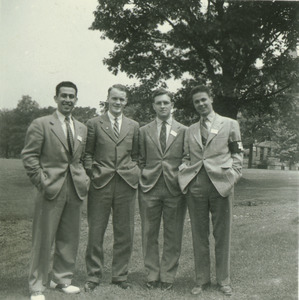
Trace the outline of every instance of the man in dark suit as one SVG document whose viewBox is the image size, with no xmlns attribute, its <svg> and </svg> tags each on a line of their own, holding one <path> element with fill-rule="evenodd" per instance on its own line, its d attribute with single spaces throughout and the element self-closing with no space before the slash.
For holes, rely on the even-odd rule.
<svg viewBox="0 0 299 300">
<path fill-rule="evenodd" d="M 85 172 L 81 158 L 85 147 L 87 132 L 86 126 L 74 119 L 71 113 L 77 101 L 77 86 L 69 81 L 57 84 L 55 99 L 58 108 L 53 115 L 42 117 L 34 120 L 28 129 L 22 156 L 24 165 L 29 178 L 36 187 L 38 191 L 35 201 L 32 241 L 32 250 L 30 262 L 29 285 L 32 300 L 45 300 L 43 293 L 48 282 L 52 246 L 55 240 L 55 248 L 52 273 L 51 287 L 69 294 L 81 292 L 79 288 L 71 285 L 75 264 L 79 240 L 81 209 L 83 200 L 86 199 L 90 180 Z"/>
<path fill-rule="evenodd" d="M 179 181 L 183 193 L 187 193 L 187 203 L 191 221 L 195 262 L 196 285 L 190 293 L 198 294 L 210 284 L 209 214 L 211 213 L 215 243 L 216 273 L 216 279 L 220 289 L 227 296 L 232 294 L 230 278 L 230 250 L 233 194 L 234 186 L 241 176 L 242 160 L 242 146 L 239 126 L 237 121 L 229 118 L 223 117 L 215 113 L 212 106 L 213 100 L 209 89 L 205 86 L 197 86 L 190 91 L 193 104 L 200 117 L 200 121 L 194 124 L 187 130 L 185 139 L 183 164 L 180 166 Z"/>
<path fill-rule="evenodd" d="M 174 120 L 171 113 L 173 108 L 173 104 L 171 94 L 164 89 L 158 89 L 153 94 L 153 107 L 156 113 L 156 119 L 152 122 L 140 128 L 139 147 L 140 158 L 139 162 L 141 170 L 139 201 L 141 220 L 142 218 L 142 235 L 144 262 L 147 275 L 147 284 L 148 289 L 157 288 L 161 281 L 161 290 L 168 290 L 172 288 L 178 266 L 181 249 L 183 227 L 186 210 L 186 204 L 178 184 L 178 168 L 181 163 L 183 152 L 183 146 L 186 127 Z M 160 263 L 159 252 L 159 245 L 158 241 L 161 221 L 163 215 L 164 239 L 162 258 Z"/>
<path fill-rule="evenodd" d="M 88 216 L 89 234 L 86 254 L 87 278 L 85 285 L 85 291 L 92 291 L 100 283 L 103 273 L 104 256 L 103 247 L 104 236 L 111 211 L 112 215 L 114 238 L 112 268 L 112 283 L 124 289 L 132 287 L 127 281 L 129 260 L 131 255 L 133 243 L 134 223 L 135 201 L 140 171 L 138 165 L 138 123 L 124 116 L 122 111 L 127 103 L 127 90 L 125 86 L 118 84 L 108 89 L 108 113 L 92 119 L 87 122 L 88 132 L 85 160 L 85 167 L 92 180 L 88 198 Z"/>
</svg>

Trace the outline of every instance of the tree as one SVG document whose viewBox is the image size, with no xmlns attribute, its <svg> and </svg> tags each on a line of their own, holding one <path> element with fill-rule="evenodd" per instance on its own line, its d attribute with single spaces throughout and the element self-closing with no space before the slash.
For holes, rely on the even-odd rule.
<svg viewBox="0 0 299 300">
<path fill-rule="evenodd" d="M 97 115 L 96 112 L 96 108 L 84 107 L 75 107 L 72 113 L 74 117 L 78 120 L 83 123 L 86 123 L 89 119 L 94 117 Z"/>
<path fill-rule="evenodd" d="M 24 145 L 24 142 L 27 129 L 33 120 L 39 117 L 45 116 L 51 114 L 55 111 L 55 108 L 50 106 L 46 108 L 40 108 L 37 102 L 33 100 L 30 96 L 27 95 L 22 97 L 21 101 L 20 99 L 16 108 L 12 110 L 0 110 L 0 157 L 11 158 L 13 157 L 18 158 Z M 96 116 L 96 109 L 88 107 L 75 107 L 73 114 L 78 120 L 84 123 L 89 119 Z"/>
<path fill-rule="evenodd" d="M 14 111 L 8 110 L 0 110 L 0 157 L 2 157 L 9 158 L 13 156 L 13 145 L 12 141 L 14 132 L 14 125 L 16 118 Z"/>
<path fill-rule="evenodd" d="M 299 161 L 299 150 L 298 146 L 299 142 L 299 135 L 298 131 L 299 115 L 297 114 L 298 92 L 299 87 L 292 89 L 290 93 L 286 93 L 284 92 L 275 96 L 275 101 L 269 105 L 267 112 L 260 110 L 258 106 L 249 110 L 245 110 L 239 115 L 238 119 L 241 129 L 243 143 L 245 147 L 249 149 L 249 158 L 248 167 L 251 168 L 251 161 L 254 142 L 272 141 L 278 144 L 279 148 L 275 151 L 277 158 L 284 162 L 288 161 L 290 168 L 294 163 Z"/>
<path fill-rule="evenodd" d="M 298 58 L 294 59 L 288 54 L 295 48 L 298 35 L 298 25 L 296 21 L 296 13 L 299 4 L 295 2 L 250 1 L 207 1 L 207 8 L 203 8 L 203 2 L 196 0 L 100 0 L 91 29 L 101 31 L 103 39 L 108 38 L 116 43 L 114 49 L 104 61 L 110 71 L 115 74 L 122 70 L 130 77 L 135 77 L 140 80 L 141 84 L 151 88 L 160 84 L 171 78 L 182 80 L 183 89 L 178 93 L 182 96 L 177 103 L 178 108 L 185 109 L 188 105 L 187 91 L 197 83 L 211 84 L 214 92 L 214 106 L 216 111 L 230 117 L 236 118 L 239 111 L 258 105 L 261 109 L 266 110 L 273 100 L 272 96 L 288 89 L 297 81 Z"/>
</svg>

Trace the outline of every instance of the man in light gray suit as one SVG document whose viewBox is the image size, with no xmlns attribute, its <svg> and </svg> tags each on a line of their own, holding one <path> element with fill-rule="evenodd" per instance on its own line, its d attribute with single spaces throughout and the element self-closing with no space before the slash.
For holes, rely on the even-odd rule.
<svg viewBox="0 0 299 300">
<path fill-rule="evenodd" d="M 188 209 L 191 221 L 195 263 L 196 285 L 192 290 L 191 294 L 200 294 L 203 289 L 210 285 L 210 260 L 209 237 L 209 215 L 211 212 L 215 244 L 216 270 L 216 279 L 220 290 L 227 296 L 232 294 L 230 278 L 230 252 L 232 209 L 232 205 L 234 185 L 241 177 L 242 159 L 242 146 L 239 126 L 237 121 L 229 118 L 223 117 L 215 113 L 212 106 L 213 100 L 210 90 L 205 86 L 197 86 L 190 91 L 193 104 L 200 117 L 200 121 L 194 124 L 187 129 L 184 145 L 184 154 L 183 163 L 180 167 L 179 182 L 181 189 L 187 196 Z"/>
<path fill-rule="evenodd" d="M 147 277 L 147 286 L 149 289 L 156 288 L 161 283 L 161 290 L 168 290 L 172 288 L 179 262 L 181 247 L 184 221 L 186 210 L 186 204 L 182 194 L 178 185 L 178 168 L 181 163 L 183 152 L 183 146 L 186 127 L 175 120 L 172 116 L 173 103 L 171 94 L 164 89 L 158 89 L 153 94 L 153 107 L 156 113 L 156 119 L 150 123 L 140 128 L 139 147 L 139 163 L 141 170 L 139 201 L 140 211 L 142 222 L 142 237 L 144 261 Z M 160 228 L 161 218 L 163 218 L 164 236 L 163 252 L 160 262 L 158 240 Z"/>
<path fill-rule="evenodd" d="M 90 180 L 86 174 L 83 165 L 83 155 L 86 142 L 87 132 L 87 127 L 72 117 L 71 113 L 77 101 L 77 86 L 71 82 L 65 81 L 57 85 L 54 99 L 57 104 L 57 110 L 51 115 L 39 118 L 33 121 L 27 132 L 24 149 L 22 151 L 23 162 L 29 178 L 36 187 L 38 191 L 35 201 L 35 207 L 33 223 L 32 247 L 29 276 L 29 287 L 31 295 L 31 300 L 45 300 L 43 293 L 48 283 L 48 274 L 50 270 L 51 250 L 55 240 L 55 250 L 53 263 L 51 287 L 68 294 L 79 293 L 79 288 L 71 285 L 75 264 L 79 240 L 80 224 L 82 201 L 86 199 Z"/>
</svg>

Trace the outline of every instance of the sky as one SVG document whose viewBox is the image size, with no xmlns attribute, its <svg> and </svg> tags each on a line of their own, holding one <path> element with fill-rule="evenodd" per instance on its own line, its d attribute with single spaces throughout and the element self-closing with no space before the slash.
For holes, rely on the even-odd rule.
<svg viewBox="0 0 299 300">
<path fill-rule="evenodd" d="M 93 13 L 97 6 L 98 0 L 0 0 L 0 109 L 14 109 L 17 105 L 18 101 L 22 99 L 22 95 L 30 95 L 41 107 L 56 106 L 53 97 L 55 93 L 55 86 L 60 82 L 66 80 L 74 82 L 78 88 L 78 101 L 77 106 L 86 106 L 98 108 L 99 101 L 106 101 L 108 88 L 115 83 L 127 84 L 131 85 L 139 82 L 134 79 L 130 79 L 123 73 L 113 76 L 102 63 L 103 58 L 108 57 L 109 51 L 113 50 L 114 43 L 109 40 L 101 40 L 99 31 L 88 30 L 94 19 Z M 178 88 L 177 83 L 168 85 L 174 92 Z"/>
</svg>

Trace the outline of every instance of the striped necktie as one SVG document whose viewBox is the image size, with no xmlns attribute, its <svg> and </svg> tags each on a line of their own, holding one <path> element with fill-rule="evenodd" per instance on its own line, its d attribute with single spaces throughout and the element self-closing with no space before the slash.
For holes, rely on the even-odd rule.
<svg viewBox="0 0 299 300">
<path fill-rule="evenodd" d="M 164 153 L 166 146 L 166 121 L 163 121 L 162 124 L 160 134 L 160 143 L 162 150 L 163 154 Z"/>
<path fill-rule="evenodd" d="M 115 117 L 115 120 L 113 128 L 114 133 L 117 139 L 119 138 L 119 126 L 118 119 L 119 118 Z"/>
<path fill-rule="evenodd" d="M 73 155 L 74 145 L 74 140 L 72 131 L 70 125 L 70 118 L 68 115 L 66 118 L 65 116 L 65 120 L 67 131 L 67 141 L 70 154 Z"/>
</svg>

